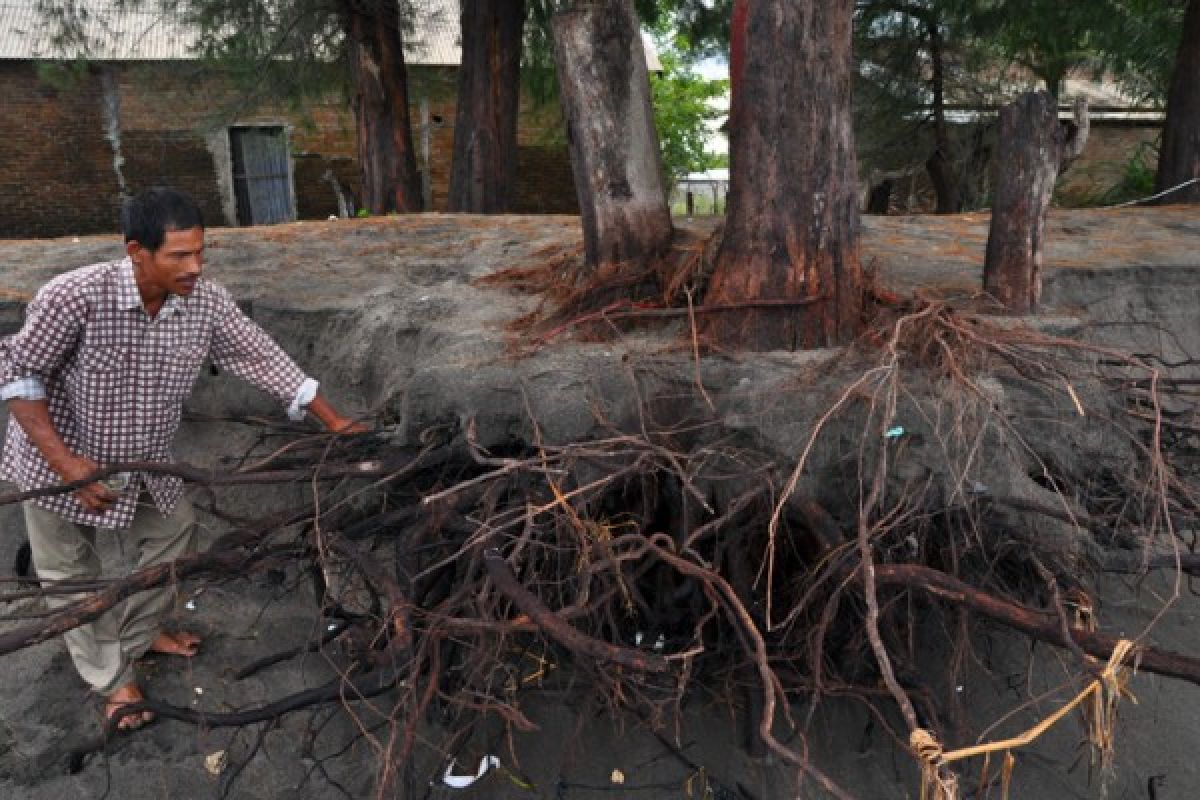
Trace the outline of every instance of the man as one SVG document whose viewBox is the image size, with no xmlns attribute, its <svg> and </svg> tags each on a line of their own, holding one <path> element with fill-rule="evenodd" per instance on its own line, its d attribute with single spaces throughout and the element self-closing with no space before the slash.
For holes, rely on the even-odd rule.
<svg viewBox="0 0 1200 800">
<path fill-rule="evenodd" d="M 23 329 L 0 344 L 0 397 L 6 402 L 11 420 L 0 466 L 0 476 L 26 490 L 86 479 L 104 464 L 139 461 L 168 462 L 170 445 L 180 421 L 183 403 L 205 359 L 277 397 L 295 420 L 311 411 L 330 431 L 357 432 L 364 428 L 341 416 L 318 392 L 317 382 L 307 377 L 267 334 L 242 313 L 226 290 L 202 278 L 204 229 L 200 211 L 188 197 L 169 189 L 152 189 L 129 200 L 121 213 L 127 258 L 76 269 L 49 281 L 29 304 Z M 136 547 L 139 568 L 172 560 L 194 550 L 196 525 L 180 479 L 152 473 L 133 473 L 117 481 L 93 482 L 73 492 L 25 502 L 24 511 L 34 564 L 42 582 L 93 580 L 101 573 L 95 546 L 95 528 L 115 529 L 124 546 Z M 81 678 L 106 697 L 105 714 L 110 718 L 121 706 L 143 699 L 133 664 L 148 651 L 191 657 L 201 642 L 191 633 L 162 631 L 161 622 L 172 600 L 169 588 L 137 594 L 98 619 L 63 636 Z M 135 728 L 153 718 L 149 713 L 123 716 L 120 727 Z M 47 598 L 53 609 L 78 598 L 60 594 Z"/>
</svg>

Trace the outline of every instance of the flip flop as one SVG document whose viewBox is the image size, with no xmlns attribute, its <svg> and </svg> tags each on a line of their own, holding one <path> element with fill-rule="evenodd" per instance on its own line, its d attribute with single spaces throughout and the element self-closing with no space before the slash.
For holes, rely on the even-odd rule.
<svg viewBox="0 0 1200 800">
<path fill-rule="evenodd" d="M 111 695 L 105 700 L 103 710 L 106 726 L 121 708 L 135 704 L 145 699 L 136 685 L 132 685 L 136 696 L 114 700 Z M 143 711 L 138 713 L 123 715 L 116 728 L 117 733 L 131 732 L 141 728 L 153 721 L 155 717 L 151 711 Z M 129 687 L 123 687 L 112 694 L 114 695 Z"/>
</svg>

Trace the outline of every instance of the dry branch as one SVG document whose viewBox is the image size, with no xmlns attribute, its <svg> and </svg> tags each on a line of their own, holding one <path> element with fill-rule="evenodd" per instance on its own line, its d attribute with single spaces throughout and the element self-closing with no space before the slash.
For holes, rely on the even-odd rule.
<svg viewBox="0 0 1200 800">
<path fill-rule="evenodd" d="M 611 644 L 586 636 L 570 626 L 521 585 L 498 550 L 489 549 L 484 552 L 484 561 L 489 575 L 499 590 L 536 623 L 544 633 L 572 651 L 606 662 L 610 662 L 641 672 L 666 672 L 669 668 L 669 662 L 661 656 Z"/>
</svg>

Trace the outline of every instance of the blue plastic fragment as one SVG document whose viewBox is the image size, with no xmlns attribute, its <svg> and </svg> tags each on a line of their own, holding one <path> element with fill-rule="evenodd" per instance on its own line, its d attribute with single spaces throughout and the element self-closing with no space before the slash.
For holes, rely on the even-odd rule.
<svg viewBox="0 0 1200 800">
<path fill-rule="evenodd" d="M 884 433 L 885 438 L 894 439 L 902 437 L 906 432 L 904 426 L 895 426 L 889 429 Z"/>
</svg>

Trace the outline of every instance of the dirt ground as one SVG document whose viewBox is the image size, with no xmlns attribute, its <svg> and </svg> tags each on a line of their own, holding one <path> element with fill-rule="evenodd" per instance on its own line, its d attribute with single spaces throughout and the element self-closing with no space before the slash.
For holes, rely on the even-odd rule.
<svg viewBox="0 0 1200 800">
<path fill-rule="evenodd" d="M 631 387 L 691 385 L 694 367 L 675 330 L 626 334 L 601 344 L 557 342 L 521 359 L 513 356 L 505 325 L 535 305 L 529 298 L 471 283 L 498 269 L 579 255 L 578 219 L 570 217 L 480 217 L 431 215 L 209 231 L 209 271 L 317 378 L 336 402 L 409 440 L 440 420 L 473 418 L 484 446 L 530 437 L 531 418 L 548 442 L 597 436 L 599 407 L 611 421 L 634 414 Z M 18 798 L 323 798 L 370 796 L 377 742 L 369 707 L 351 714 L 307 711 L 239 732 L 161 722 L 111 743 L 76 774 L 66 774 L 66 756 L 98 731 L 99 705 L 83 688 L 58 641 L 0 658 L 0 796 Z M 530 685 L 525 708 L 540 730 L 507 738 L 498 729 L 479 730 L 460 753 L 420 753 L 421 797 L 603 798 L 634 797 L 782 798 L 822 796 L 775 761 L 751 759 L 738 744 L 745 733 L 718 698 L 695 698 L 667 730 L 656 731 L 636 718 L 616 725 L 583 700 L 586 689 L 559 675 Z M 1200 354 L 1200 214 L 1192 207 L 1052 213 L 1043 326 L 1170 358 Z M 191 662 L 159 657 L 146 664 L 146 688 L 167 702 L 215 711 L 251 707 L 335 676 L 336 658 L 313 654 L 236 681 L 233 673 L 256 658 L 306 643 L 323 632 L 305 577 L 284 573 L 244 577 L 202 590 L 183 585 L 174 614 L 181 625 L 206 635 L 203 653 Z M 1138 702 L 1123 704 L 1110 797 L 1172 800 L 1200 795 L 1200 766 L 1192 751 L 1200 720 L 1200 690 L 1189 684 L 1140 674 L 1130 687 Z M 967 296 L 977 291 L 988 218 L 977 215 L 865 219 L 865 255 L 883 285 L 896 291 Z M 964 685 L 950 687 L 979 728 L 1003 719 L 991 736 L 1012 734 L 1065 698 L 1061 683 L 1071 666 L 1049 647 L 1033 648 L 999 628 L 984 628 L 977 647 L 987 660 Z M 814 761 L 860 798 L 917 797 L 916 771 L 911 758 L 862 707 L 831 699 L 820 707 L 806 733 Z M 731 426 L 786 425 L 790 410 L 781 404 L 759 412 L 783 381 L 832 354 L 820 352 L 704 359 L 702 380 L 714 397 L 727 398 Z M 263 396 L 224 377 L 203 376 L 192 398 L 177 452 L 183 461 L 210 464 L 253 447 L 253 432 L 220 418 L 236 413 L 280 415 Z M 65 269 L 121 255 L 117 237 L 0 242 L 0 335 L 19 327 L 23 304 L 46 278 Z M 1155 577 L 1112 584 L 1113 604 L 1102 610 L 1102 627 L 1116 634 L 1138 631 L 1179 588 L 1152 639 L 1179 652 L 1200 654 L 1200 605 L 1183 586 Z M 1101 797 L 1078 746 L 1079 728 L 1071 721 L 1019 755 L 1013 798 Z M 233 490 L 220 494 L 221 507 L 236 514 L 295 504 L 302 489 L 266 492 Z M 442 779 L 453 754 L 461 774 L 493 754 L 502 764 L 469 789 L 451 789 Z M 0 565 L 9 565 L 23 528 L 14 508 L 0 508 Z M 4 606 L 5 630 L 40 610 L 35 600 Z M 120 570 L 120 537 L 104 537 L 113 570 Z M 224 530 L 207 517 L 207 542 Z M 223 751 L 224 768 L 205 767 Z"/>
</svg>

